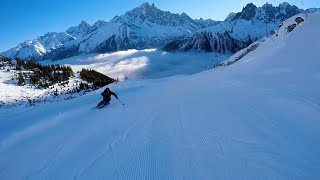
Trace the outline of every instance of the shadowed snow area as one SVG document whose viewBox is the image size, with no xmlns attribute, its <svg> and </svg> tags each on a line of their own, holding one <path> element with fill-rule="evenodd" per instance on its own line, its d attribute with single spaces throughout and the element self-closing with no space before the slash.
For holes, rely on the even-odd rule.
<svg viewBox="0 0 320 180">
<path fill-rule="evenodd" d="M 92 102 L 100 96 L 101 91 L 96 91 L 64 103 L 53 103 L 18 111 L 0 109 L 1 118 L 0 125 L 0 179 L 153 179 L 316 179 L 320 177 L 320 87 L 319 80 L 320 14 L 310 14 L 304 23 L 300 24 L 290 33 L 279 33 L 278 37 L 274 36 L 261 41 L 259 47 L 234 64 L 197 74 L 158 79 L 123 81 L 110 87 L 126 105 L 123 106 L 113 98 L 109 107 L 98 110 L 91 109 L 97 102 Z M 98 56 L 93 59 L 99 62 Z"/>
<path fill-rule="evenodd" d="M 216 64 L 226 60 L 232 54 L 188 52 L 178 52 L 172 53 L 154 49 L 149 49 L 145 50 L 135 50 L 121 51 L 112 53 L 100 54 L 89 54 L 52 62 L 48 61 L 42 62 L 45 64 L 69 64 L 76 71 L 80 71 L 82 68 L 93 69 L 114 78 L 125 79 L 126 76 L 129 79 L 150 79 L 168 77 L 176 75 L 185 75 L 198 73 L 212 68 Z"/>
</svg>

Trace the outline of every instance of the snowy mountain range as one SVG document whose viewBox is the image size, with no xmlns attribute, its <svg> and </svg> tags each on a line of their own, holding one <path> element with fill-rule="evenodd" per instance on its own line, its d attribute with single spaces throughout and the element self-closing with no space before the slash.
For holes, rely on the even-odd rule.
<svg viewBox="0 0 320 180">
<path fill-rule="evenodd" d="M 91 26 L 83 20 L 78 26 L 69 28 L 66 32 L 60 33 L 53 38 L 51 34 L 46 34 L 45 36 L 32 40 L 24 42 L 6 52 L 2 53 L 4 56 L 13 57 L 17 57 L 25 59 L 59 59 L 81 54 L 96 52 L 105 52 L 132 49 L 141 49 L 153 47 L 163 47 L 169 42 L 175 39 L 197 31 L 198 30 L 215 24 L 215 21 L 209 20 L 194 20 L 184 13 L 180 14 L 175 14 L 156 8 L 154 4 L 144 3 L 142 5 L 128 12 L 123 15 L 114 17 L 111 21 L 107 22 L 103 21 L 98 21 L 92 26 Z M 43 38 L 52 39 L 51 41 L 42 41 Z"/>
<path fill-rule="evenodd" d="M 249 45 L 252 41 L 260 38 L 266 35 L 265 27 L 267 24 L 267 34 L 273 32 L 284 19 L 303 11 L 298 8 L 287 3 L 280 4 L 277 8 L 268 3 L 259 8 L 252 4 L 247 5 L 242 12 L 230 14 L 228 18 L 222 22 L 201 19 L 197 20 L 192 19 L 186 13 L 176 14 L 158 9 L 154 4 L 144 3 L 142 5 L 120 16 L 117 16 L 108 22 L 100 20 L 91 26 L 83 20 L 78 26 L 72 27 L 61 33 L 50 33 L 32 40 L 28 40 L 5 52 L 1 53 L 1 55 L 13 58 L 18 57 L 24 59 L 28 59 L 43 60 L 47 59 L 58 60 L 82 54 L 95 53 L 100 53 L 131 49 L 162 48 L 166 50 L 192 50 L 212 52 L 235 52 Z"/>
<path fill-rule="evenodd" d="M 245 6 L 241 12 L 237 13 L 230 13 L 226 20 L 218 24 L 201 30 L 190 36 L 179 39 L 169 43 L 169 44 L 163 48 L 170 51 L 175 50 L 181 50 L 185 51 L 189 50 L 193 50 L 211 52 L 217 52 L 224 53 L 229 52 L 234 53 L 246 47 L 256 40 L 273 33 L 281 22 L 299 13 L 304 11 L 295 6 L 288 3 L 283 3 L 276 7 L 268 3 L 260 7 L 258 7 L 251 3 Z"/>
</svg>

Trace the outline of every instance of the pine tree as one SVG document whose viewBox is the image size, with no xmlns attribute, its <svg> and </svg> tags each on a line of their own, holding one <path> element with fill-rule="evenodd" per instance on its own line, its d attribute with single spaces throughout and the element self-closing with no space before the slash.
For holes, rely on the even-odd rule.
<svg viewBox="0 0 320 180">
<path fill-rule="evenodd" d="M 23 77 L 21 73 L 19 73 L 18 76 L 18 84 L 19 86 L 23 86 L 25 82 Z"/>
</svg>

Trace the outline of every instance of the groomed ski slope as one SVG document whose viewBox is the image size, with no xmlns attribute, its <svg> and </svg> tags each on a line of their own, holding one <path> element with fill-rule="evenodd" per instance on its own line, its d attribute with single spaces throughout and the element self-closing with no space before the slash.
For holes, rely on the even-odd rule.
<svg viewBox="0 0 320 180">
<path fill-rule="evenodd" d="M 48 104 L 28 109 L 0 109 L 1 116 L 0 127 L 0 179 L 171 179 L 318 179 L 320 175 L 320 64 L 319 56 L 320 38 L 320 14 L 310 14 L 306 21 L 289 34 L 280 33 L 278 37 L 268 38 L 255 50 L 234 64 L 193 75 L 141 81 L 127 81 L 110 86 L 125 103 L 124 107 L 114 99 L 109 107 L 99 110 L 90 109 L 98 102 L 89 103 L 100 97 L 100 91 L 94 92 L 73 100 L 62 103 Z"/>
</svg>

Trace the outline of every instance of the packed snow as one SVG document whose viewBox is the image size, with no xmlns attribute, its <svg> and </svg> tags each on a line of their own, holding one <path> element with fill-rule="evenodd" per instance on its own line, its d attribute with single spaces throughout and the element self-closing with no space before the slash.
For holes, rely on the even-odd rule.
<svg viewBox="0 0 320 180">
<path fill-rule="evenodd" d="M 310 14 L 307 20 L 298 26 L 290 33 L 281 33 L 258 43 L 259 47 L 232 65 L 217 68 L 193 75 L 183 75 L 159 79 L 137 80 L 130 80 L 109 86 L 126 105 L 123 106 L 114 98 L 108 107 L 98 110 L 90 109 L 99 101 L 101 90 L 83 96 L 63 103 L 53 103 L 21 110 L 0 109 L 0 179 L 317 179 L 320 175 L 320 84 L 319 60 L 320 34 L 320 14 Z"/>
</svg>

